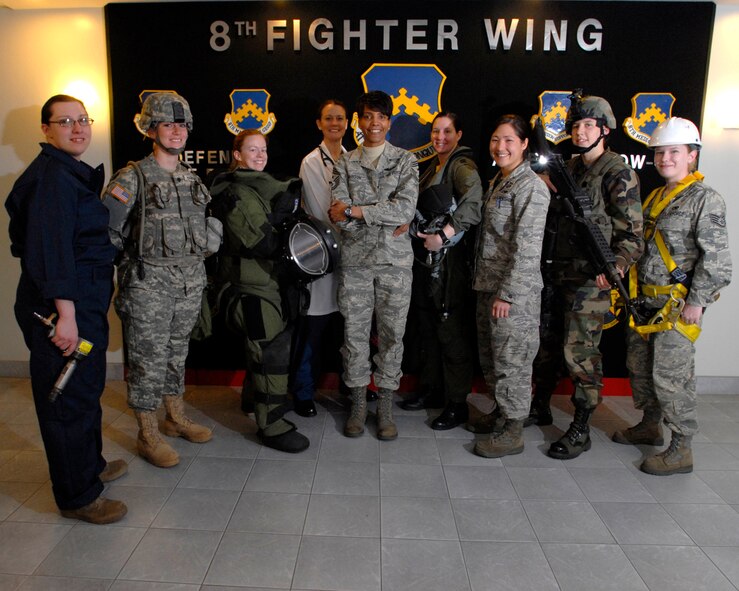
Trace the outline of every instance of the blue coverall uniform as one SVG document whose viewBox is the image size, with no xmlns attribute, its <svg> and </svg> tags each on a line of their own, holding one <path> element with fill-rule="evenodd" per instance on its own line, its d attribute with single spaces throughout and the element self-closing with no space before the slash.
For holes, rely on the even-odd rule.
<svg viewBox="0 0 739 591">
<path fill-rule="evenodd" d="M 6 202 L 10 220 L 11 253 L 21 259 L 21 275 L 17 290 L 15 314 L 30 352 L 31 383 L 37 415 L 47 457 L 55 500 L 61 510 L 74 510 L 92 503 L 104 490 L 99 475 L 106 465 L 102 455 L 101 416 L 100 398 L 104 388 L 108 334 L 107 312 L 113 289 L 113 262 L 116 252 L 108 236 L 108 212 L 99 199 L 104 179 L 102 165 L 95 169 L 49 144 L 43 143 L 41 152 L 16 182 Z M 47 327 L 33 317 L 33 311 L 48 317 L 56 309 L 54 299 L 73 300 L 79 336 L 93 343 L 93 348 L 87 358 L 81 360 L 61 396 L 53 404 L 47 399 L 54 383 L 68 360 L 50 340 Z"/>
</svg>

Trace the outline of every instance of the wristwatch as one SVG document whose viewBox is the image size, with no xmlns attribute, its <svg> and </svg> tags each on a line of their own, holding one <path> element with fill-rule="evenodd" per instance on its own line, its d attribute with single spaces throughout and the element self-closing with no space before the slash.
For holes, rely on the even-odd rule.
<svg viewBox="0 0 739 591">
<path fill-rule="evenodd" d="M 347 206 L 344 211 L 344 214 L 347 219 L 352 219 L 351 210 L 352 212 L 352 206 Z"/>
<path fill-rule="evenodd" d="M 447 246 L 450 244 L 450 240 L 446 235 L 442 228 L 438 230 L 437 234 L 438 234 L 442 241 L 442 246 Z"/>
</svg>

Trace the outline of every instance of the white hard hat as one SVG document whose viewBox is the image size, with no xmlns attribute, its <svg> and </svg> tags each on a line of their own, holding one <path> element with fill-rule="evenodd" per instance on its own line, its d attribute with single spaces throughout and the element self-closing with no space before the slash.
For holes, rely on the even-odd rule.
<svg viewBox="0 0 739 591">
<path fill-rule="evenodd" d="M 671 117 L 659 124 L 652 134 L 648 145 L 651 148 L 674 145 L 691 145 L 702 146 L 698 129 L 690 120 L 678 117 Z"/>
</svg>

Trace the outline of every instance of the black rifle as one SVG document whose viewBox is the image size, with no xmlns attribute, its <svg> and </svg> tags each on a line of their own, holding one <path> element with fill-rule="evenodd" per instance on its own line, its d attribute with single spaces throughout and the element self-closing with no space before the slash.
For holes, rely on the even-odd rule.
<svg viewBox="0 0 739 591">
<path fill-rule="evenodd" d="M 592 199 L 574 180 L 561 155 L 552 152 L 549 147 L 541 120 L 538 116 L 535 121 L 531 153 L 533 167 L 541 171 L 546 170 L 566 209 L 568 217 L 574 221 L 578 238 L 585 251 L 586 257 L 598 274 L 604 273 L 613 288 L 618 291 L 625 304 L 628 313 L 633 316 L 636 323 L 641 324 L 642 320 L 636 308 L 636 302 L 631 299 L 615 263 L 616 258 L 600 227 L 592 221 Z"/>
</svg>

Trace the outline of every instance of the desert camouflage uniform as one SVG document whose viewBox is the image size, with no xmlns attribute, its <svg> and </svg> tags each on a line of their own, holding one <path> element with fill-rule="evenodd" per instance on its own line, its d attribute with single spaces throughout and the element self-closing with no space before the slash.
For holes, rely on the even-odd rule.
<svg viewBox="0 0 739 591">
<path fill-rule="evenodd" d="M 732 267 L 726 225 L 726 208 L 722 197 L 715 191 L 698 180 L 678 193 L 657 218 L 656 225 L 674 261 L 692 280 L 685 303 L 706 308 L 718 298 L 719 291 L 731 281 Z M 654 333 L 646 341 L 634 331 L 629 331 L 627 360 L 635 407 L 641 409 L 659 406 L 671 431 L 690 437 L 697 431 L 696 396 L 696 381 L 694 369 L 695 345 L 675 329 Z M 674 283 L 659 252 L 649 228 L 646 233 L 647 240 L 645 252 L 637 266 L 639 285 L 667 285 Z M 645 307 L 653 314 L 662 307 L 670 296 L 661 295 L 645 299 Z M 644 213 L 646 219 L 652 207 L 651 203 Z M 693 173 L 701 180 L 700 173 Z"/>
<path fill-rule="evenodd" d="M 604 317 L 610 306 L 610 289 L 602 290 L 595 283 L 596 271 L 583 256 L 583 246 L 578 239 L 573 222 L 567 216 L 560 201 L 553 201 L 557 224 L 552 275 L 558 300 L 565 303 L 563 324 L 550 326 L 550 330 L 561 333 L 558 338 L 546 341 L 563 342 L 565 363 L 575 386 L 572 403 L 591 409 L 599 405 L 602 386 L 602 362 L 599 347 Z M 575 181 L 585 190 L 592 200 L 592 219 L 601 229 L 616 256 L 617 265 L 625 269 L 637 260 L 643 249 L 641 213 L 638 176 L 619 156 L 608 148 L 602 156 L 588 168 L 581 157 L 577 156 L 568 161 L 567 165 Z M 544 388 L 540 381 L 546 381 L 548 376 L 556 376 L 561 356 L 557 350 L 540 350 L 534 371 L 537 376 L 537 388 Z"/>
<path fill-rule="evenodd" d="M 477 313 L 478 341 L 480 361 L 488 387 L 507 419 L 522 420 L 528 415 L 530 401 L 532 364 L 537 351 L 539 339 L 538 331 L 542 282 L 540 267 L 541 246 L 549 201 L 549 192 L 544 182 L 531 170 L 528 162 L 523 162 L 508 177 L 496 176 L 483 200 L 483 221 L 480 225 L 473 287 L 478 293 Z M 511 304 L 508 318 L 493 318 L 490 312 L 496 297 Z"/>
<path fill-rule="evenodd" d="M 418 165 L 412 153 L 387 143 L 375 166 L 360 147 L 342 156 L 335 166 L 332 184 L 332 197 L 350 205 L 362 207 L 364 219 L 340 223 L 342 256 L 339 271 L 338 304 L 345 321 L 345 340 L 342 352 L 344 359 L 344 381 L 351 389 L 369 385 L 371 371 L 369 337 L 374 311 L 378 330 L 378 352 L 374 360 L 376 365 L 375 382 L 378 388 L 397 390 L 400 381 L 403 350 L 403 338 L 411 293 L 413 254 L 408 233 L 393 237 L 395 228 L 413 220 L 418 194 Z"/>
<path fill-rule="evenodd" d="M 103 195 L 103 202 L 110 212 L 110 234 L 112 243 L 123 252 L 118 268 L 118 294 L 115 300 L 115 307 L 122 321 L 128 361 L 128 403 L 134 410 L 153 411 L 159 407 L 163 395 L 183 395 L 185 366 L 190 334 L 198 316 L 206 277 L 203 263 L 207 242 L 205 219 L 205 207 L 211 197 L 195 173 L 181 163 L 173 173 L 163 169 L 151 155 L 137 163 L 146 179 L 145 194 L 145 217 L 143 235 L 143 262 L 139 263 L 139 241 L 141 225 L 141 204 L 137 201 L 138 177 L 131 165 L 120 170 L 111 180 Z"/>
</svg>

